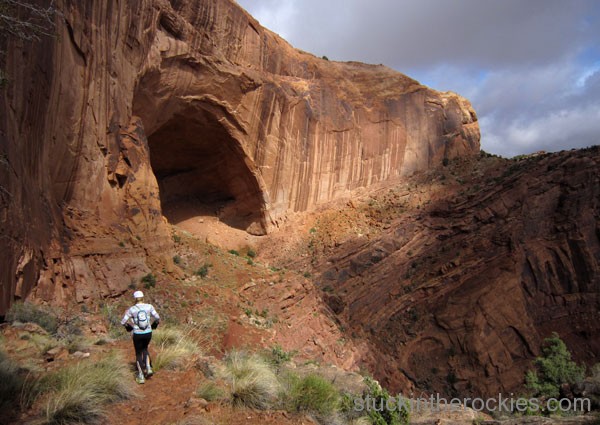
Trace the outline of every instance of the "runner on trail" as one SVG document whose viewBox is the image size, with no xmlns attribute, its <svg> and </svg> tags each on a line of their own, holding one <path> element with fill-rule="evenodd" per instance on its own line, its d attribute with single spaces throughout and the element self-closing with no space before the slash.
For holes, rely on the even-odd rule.
<svg viewBox="0 0 600 425">
<path fill-rule="evenodd" d="M 150 357 L 148 351 L 148 346 L 152 337 L 152 330 L 157 328 L 159 324 L 160 318 L 154 307 L 150 304 L 144 303 L 144 295 L 142 291 L 135 291 L 133 295 L 136 302 L 136 304 L 129 308 L 126 312 L 121 322 L 128 332 L 132 332 L 132 337 L 136 355 L 136 364 L 138 372 L 136 379 L 137 383 L 141 384 L 145 383 L 145 376 L 149 377 L 153 375 Z"/>
</svg>

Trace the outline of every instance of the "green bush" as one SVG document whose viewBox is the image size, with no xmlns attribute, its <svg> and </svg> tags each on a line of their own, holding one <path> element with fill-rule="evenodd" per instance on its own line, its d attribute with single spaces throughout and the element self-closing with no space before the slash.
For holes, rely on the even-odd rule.
<svg viewBox="0 0 600 425">
<path fill-rule="evenodd" d="M 406 406 L 404 404 L 400 410 L 397 403 L 394 405 L 395 409 L 388 410 L 387 408 L 389 397 L 390 399 L 389 393 L 374 380 L 368 377 L 364 379 L 368 389 L 364 396 L 369 396 L 371 400 L 374 400 L 375 406 L 379 408 L 382 405 L 385 409 L 368 409 L 368 416 L 373 425 L 407 425 L 410 423 L 409 418 L 409 412 Z"/>
<path fill-rule="evenodd" d="M 231 254 L 235 256 L 239 256 L 240 255 L 238 251 L 233 249 L 229 250 L 228 252 Z"/>
<path fill-rule="evenodd" d="M 194 272 L 194 274 L 201 277 L 201 278 L 205 278 L 208 274 L 210 265 L 211 264 L 205 263 L 198 269 Z"/>
<path fill-rule="evenodd" d="M 141 282 L 143 283 L 145 288 L 147 289 L 155 287 L 156 283 L 156 276 L 151 273 L 148 273 L 148 274 L 144 276 L 141 278 Z"/>
<path fill-rule="evenodd" d="M 281 368 L 284 364 L 292 360 L 297 351 L 286 352 L 280 345 L 276 344 L 272 348 L 268 356 L 269 362 L 277 369 Z"/>
<path fill-rule="evenodd" d="M 217 401 L 225 399 L 226 393 L 224 389 L 220 387 L 215 383 L 211 381 L 207 381 L 199 386 L 197 390 L 196 395 L 208 401 Z"/>
<path fill-rule="evenodd" d="M 276 401 L 281 387 L 276 375 L 267 363 L 261 357 L 237 351 L 232 351 L 227 355 L 221 375 L 229 384 L 232 404 L 234 405 L 260 409 L 266 409 L 272 406 Z"/>
<path fill-rule="evenodd" d="M 585 366 L 578 366 L 575 362 L 571 360 L 571 354 L 564 343 L 559 337 L 557 333 L 553 333 L 552 337 L 545 339 L 542 349 L 543 356 L 536 358 L 535 362 L 536 370 L 529 370 L 526 375 L 526 387 L 533 392 L 533 396 L 539 396 L 547 398 L 555 398 L 560 396 L 560 387 L 564 384 L 574 384 L 581 381 L 584 377 L 585 370 Z"/>
<path fill-rule="evenodd" d="M 133 380 L 124 361 L 115 355 L 112 354 L 96 362 L 83 361 L 60 370 L 49 377 L 46 384 L 52 392 L 46 404 L 46 424 L 92 424 L 99 423 L 106 417 L 106 404 L 134 397 Z"/>
<path fill-rule="evenodd" d="M 171 327 L 163 327 L 153 332 L 152 342 L 155 346 L 157 350 L 157 356 L 151 361 L 155 370 L 166 369 L 175 369 L 184 367 L 186 360 L 200 351 L 196 343 L 189 337 L 189 331 L 183 331 L 177 328 Z"/>
<path fill-rule="evenodd" d="M 52 334 L 56 334 L 59 326 L 59 322 L 57 313 L 51 309 L 29 303 L 18 302 L 13 304 L 7 314 L 6 321 L 13 322 L 17 321 L 25 323 L 29 322 L 38 324 L 41 327 Z"/>
<path fill-rule="evenodd" d="M 324 416 L 331 415 L 338 411 L 340 404 L 340 395 L 338 391 L 331 382 L 320 376 L 315 374 L 310 374 L 298 380 L 293 384 L 291 391 L 290 398 L 291 407 L 296 411 L 302 411 L 316 414 L 320 416 Z"/>
<path fill-rule="evenodd" d="M 248 249 L 247 252 L 247 256 L 251 258 L 255 258 L 256 256 L 256 252 L 252 249 Z"/>
</svg>

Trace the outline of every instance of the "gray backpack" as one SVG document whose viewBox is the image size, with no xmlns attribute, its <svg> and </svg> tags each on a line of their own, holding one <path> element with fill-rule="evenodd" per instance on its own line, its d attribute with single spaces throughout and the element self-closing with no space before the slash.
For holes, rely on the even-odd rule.
<svg viewBox="0 0 600 425">
<path fill-rule="evenodd" d="M 136 324 L 140 330 L 145 330 L 149 328 L 150 326 L 150 320 L 146 311 L 138 307 L 138 311 L 135 320 Z"/>
</svg>

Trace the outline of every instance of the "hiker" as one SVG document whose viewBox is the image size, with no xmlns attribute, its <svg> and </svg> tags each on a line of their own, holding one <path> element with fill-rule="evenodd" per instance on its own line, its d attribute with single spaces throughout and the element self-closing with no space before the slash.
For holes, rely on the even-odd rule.
<svg viewBox="0 0 600 425">
<path fill-rule="evenodd" d="M 136 304 L 129 308 L 126 312 L 121 322 L 127 331 L 132 333 L 133 343 L 136 355 L 136 364 L 138 372 L 136 382 L 142 385 L 145 381 L 145 376 L 149 377 L 153 375 L 153 371 L 151 367 L 151 362 L 148 351 L 148 346 L 152 337 L 152 330 L 157 328 L 159 324 L 160 318 L 154 307 L 150 304 L 144 303 L 143 296 L 143 292 L 138 290 L 134 292 L 133 296 L 136 302 Z"/>
</svg>

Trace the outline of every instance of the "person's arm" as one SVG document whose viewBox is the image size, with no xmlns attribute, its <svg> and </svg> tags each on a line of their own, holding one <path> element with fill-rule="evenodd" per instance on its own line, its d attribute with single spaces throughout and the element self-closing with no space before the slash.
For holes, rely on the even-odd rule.
<svg viewBox="0 0 600 425">
<path fill-rule="evenodd" d="M 154 319 L 152 325 L 151 323 L 151 328 L 155 330 L 158 326 L 160 322 L 160 317 L 154 307 L 151 304 L 151 314 Z"/>
<path fill-rule="evenodd" d="M 123 317 L 121 321 L 121 323 L 129 333 L 131 331 L 133 330 L 133 326 L 129 323 L 129 320 L 132 319 L 131 313 L 129 309 L 128 309 Z"/>
</svg>

